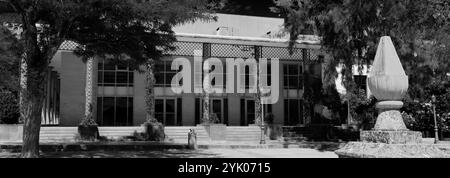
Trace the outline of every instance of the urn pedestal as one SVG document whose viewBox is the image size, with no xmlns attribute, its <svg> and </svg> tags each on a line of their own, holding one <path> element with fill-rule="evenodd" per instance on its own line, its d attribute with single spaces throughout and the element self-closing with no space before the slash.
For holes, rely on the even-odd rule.
<svg viewBox="0 0 450 178">
<path fill-rule="evenodd" d="M 360 132 L 360 138 L 361 142 L 351 142 L 347 144 L 342 148 L 336 151 L 339 157 L 368 158 L 410 157 L 448 157 L 450 156 L 431 144 L 422 144 L 422 134 L 419 132 L 408 130 L 405 125 L 399 109 L 404 105 L 401 100 L 406 94 L 408 87 L 408 78 L 403 69 L 390 37 L 381 37 L 373 65 L 369 74 L 367 83 L 371 92 L 379 102 L 375 105 L 379 112 L 374 129 Z"/>
</svg>

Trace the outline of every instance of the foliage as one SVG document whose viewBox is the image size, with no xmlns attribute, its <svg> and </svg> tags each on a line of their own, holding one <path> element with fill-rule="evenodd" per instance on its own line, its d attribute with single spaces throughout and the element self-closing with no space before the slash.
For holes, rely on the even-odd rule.
<svg viewBox="0 0 450 178">
<path fill-rule="evenodd" d="M 89 0 L 82 1 L 77 0 L 5 0 L 0 2 L 0 19 L 3 24 L 18 24 L 23 32 L 19 35 L 24 43 L 23 59 L 27 67 L 25 72 L 26 86 L 21 89 L 21 107 L 27 108 L 20 111 L 24 119 L 24 142 L 22 156 L 27 157 L 35 157 L 39 155 L 37 138 L 31 135 L 38 135 L 41 117 L 38 112 L 41 110 L 43 97 L 45 74 L 50 61 L 62 43 L 67 40 L 80 44 L 74 52 L 85 60 L 94 56 L 99 56 L 116 63 L 126 63 L 132 68 L 137 70 L 141 64 L 145 63 L 149 60 L 155 60 L 159 59 L 163 51 L 175 49 L 171 44 L 176 40 L 172 27 L 181 23 L 191 22 L 198 19 L 207 20 L 215 19 L 211 10 L 215 8 L 216 1 L 200 0 Z M 29 109 L 33 112 L 24 112 Z"/>
<path fill-rule="evenodd" d="M 372 129 L 375 123 L 378 111 L 375 109 L 376 98 L 373 97 L 367 98 L 366 92 L 363 90 L 359 90 L 356 92 L 350 92 L 350 100 L 349 98 L 350 103 L 350 107 L 351 115 L 354 122 L 355 120 L 359 128 L 365 130 L 367 130 Z"/>
<path fill-rule="evenodd" d="M 8 4 L 16 10 L 27 9 L 36 11 L 36 17 L 34 21 L 40 24 L 38 45 L 42 47 L 41 54 L 47 54 L 48 59 L 52 57 L 55 51 L 64 40 L 70 40 L 80 44 L 75 53 L 85 58 L 97 55 L 102 56 L 111 55 L 115 57 L 110 59 L 116 62 L 126 61 L 132 64 L 143 64 L 149 59 L 153 59 L 158 58 L 163 50 L 169 50 L 174 48 L 170 44 L 175 40 L 172 29 L 174 25 L 193 21 L 197 19 L 209 20 L 214 18 L 211 14 L 209 8 L 213 5 L 204 0 L 185 0 L 181 1 L 163 0 L 150 1 L 130 0 L 92 0 L 80 2 L 77 0 L 67 0 L 61 1 L 45 0 L 38 3 L 34 3 L 22 1 L 18 2 L 11 2 Z"/>
<path fill-rule="evenodd" d="M 409 97 L 404 100 L 405 106 L 402 113 L 405 123 L 409 129 L 420 131 L 430 131 L 434 130 L 434 116 L 431 99 L 431 95 L 434 94 L 436 97 L 436 103 L 434 103 L 436 106 L 436 117 L 438 125 L 439 130 L 448 132 L 450 125 L 450 111 L 448 110 L 450 107 L 450 103 L 448 102 L 450 98 L 450 90 L 448 84 L 432 83 L 430 86 L 426 87 L 424 91 L 425 95 L 423 97 L 424 100 L 413 99 Z"/>
<path fill-rule="evenodd" d="M 97 124 L 93 118 L 93 108 L 92 104 L 89 104 L 89 112 L 88 112 L 89 114 L 85 116 L 85 117 L 81 119 L 81 121 L 79 125 L 86 126 L 97 126 Z"/>
<path fill-rule="evenodd" d="M 4 26 L 0 26 L 0 89 L 10 91 L 16 94 L 18 93 L 19 83 L 18 74 L 19 76 L 19 61 L 20 63 L 19 57 L 22 50 L 19 41 L 15 36 L 8 28 Z"/>
<path fill-rule="evenodd" d="M 360 102 L 354 95 L 358 95 L 352 76 L 352 67 L 356 65 L 360 66 L 371 63 L 375 54 L 379 37 L 387 35 L 392 37 L 406 73 L 409 77 L 410 88 L 407 96 L 412 100 L 423 102 L 429 98 L 426 87 L 433 82 L 441 83 L 449 78 L 447 74 L 450 70 L 450 13 L 450 2 L 446 0 L 423 0 L 419 1 L 405 0 L 392 1 L 388 0 L 336 0 L 330 1 L 320 0 L 316 1 L 308 0 L 279 0 L 274 2 L 278 5 L 272 8 L 275 12 L 282 14 L 285 18 L 285 32 L 289 34 L 292 46 L 297 38 L 302 34 L 320 35 L 322 46 L 333 58 L 324 62 L 324 89 L 334 84 L 337 73 L 334 71 L 337 65 L 343 64 L 343 83 L 348 92 L 342 99 L 349 100 L 358 107 Z M 354 110 L 358 108 L 352 108 L 352 115 L 357 115 Z M 368 113 L 364 118 L 370 118 Z M 362 102 L 362 109 L 366 102 Z M 448 108 L 442 108 L 448 112 Z M 366 112 L 373 113 L 368 110 Z"/>
<path fill-rule="evenodd" d="M 165 137 L 164 126 L 162 123 L 155 121 L 157 122 L 152 121 L 148 121 L 143 124 L 145 130 L 144 134 L 145 136 L 145 140 L 150 141 L 164 141 Z"/>
<path fill-rule="evenodd" d="M 0 124 L 16 124 L 18 123 L 19 113 L 19 106 L 18 101 L 16 96 L 10 92 L 4 92 L 0 90 Z"/>
<path fill-rule="evenodd" d="M 204 125 L 211 124 L 215 124 L 220 123 L 220 119 L 218 117 L 216 113 L 210 113 L 209 117 L 207 118 L 203 117 L 205 118 L 202 118 L 202 124 L 206 124 Z"/>
</svg>

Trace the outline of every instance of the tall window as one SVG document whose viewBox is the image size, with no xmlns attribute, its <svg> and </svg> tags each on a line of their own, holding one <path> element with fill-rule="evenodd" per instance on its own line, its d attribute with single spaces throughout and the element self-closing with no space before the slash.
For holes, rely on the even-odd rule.
<svg viewBox="0 0 450 178">
<path fill-rule="evenodd" d="M 267 86 L 271 86 L 271 65 L 269 61 L 268 62 L 266 72 L 267 72 L 266 74 L 262 74 L 261 77 L 266 77 L 267 81 Z"/>
<path fill-rule="evenodd" d="M 171 83 L 172 79 L 178 71 L 176 70 L 171 70 L 171 67 L 172 61 L 158 61 L 155 65 L 155 73 L 154 71 L 155 79 L 155 86 L 160 87 L 171 87 Z"/>
<path fill-rule="evenodd" d="M 157 120 L 167 126 L 171 126 L 182 125 L 181 114 L 181 99 L 155 99 L 155 116 Z"/>
<path fill-rule="evenodd" d="M 251 99 L 249 99 L 241 98 L 240 103 L 240 124 L 241 126 L 245 126 L 250 124 L 254 124 L 255 122 L 256 115 L 255 104 L 255 100 Z"/>
<path fill-rule="evenodd" d="M 303 124 L 303 101 L 299 99 L 285 99 L 284 102 L 284 124 L 287 125 L 294 125 Z"/>
<path fill-rule="evenodd" d="M 121 64 L 117 65 L 101 61 L 101 62 L 98 63 L 98 86 L 121 86 L 119 87 L 133 86 L 134 78 L 134 74 L 132 70 L 131 71 L 127 65 L 125 65 Z"/>
<path fill-rule="evenodd" d="M 228 102 L 227 98 L 211 98 L 209 102 L 210 106 L 209 107 L 209 112 L 210 114 L 215 113 L 218 118 L 218 121 L 221 123 L 228 124 Z M 203 111 L 204 99 L 202 98 L 196 98 L 195 103 L 195 116 L 196 118 L 195 123 L 198 124 L 202 122 L 203 115 Z"/>
<path fill-rule="evenodd" d="M 283 73 L 284 85 L 284 89 L 303 89 L 303 77 L 302 72 L 303 74 L 303 69 L 301 64 L 284 64 L 283 67 Z"/>
<path fill-rule="evenodd" d="M 98 97 L 97 104 L 97 110 L 98 108 L 97 117 L 97 121 L 99 125 L 104 126 L 129 126 L 133 125 L 133 97 Z"/>
<path fill-rule="evenodd" d="M 247 116 L 247 124 L 254 124 L 256 116 L 255 105 L 255 101 L 253 100 L 247 100 L 246 112 Z"/>
</svg>

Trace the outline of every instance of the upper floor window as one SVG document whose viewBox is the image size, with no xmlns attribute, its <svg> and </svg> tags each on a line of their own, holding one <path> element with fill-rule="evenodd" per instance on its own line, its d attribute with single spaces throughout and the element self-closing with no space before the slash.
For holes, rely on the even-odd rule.
<svg viewBox="0 0 450 178">
<path fill-rule="evenodd" d="M 284 64 L 283 67 L 283 73 L 284 85 L 284 89 L 302 89 L 303 87 L 303 69 L 301 64 Z"/>
<path fill-rule="evenodd" d="M 99 62 L 98 65 L 98 86 L 133 86 L 134 80 L 134 71 L 130 70 L 128 66 L 123 64 L 116 65 L 111 63 Z"/>
<path fill-rule="evenodd" d="M 178 71 L 179 71 L 183 68 L 180 68 L 180 70 L 171 70 L 171 67 L 172 61 L 157 61 L 154 68 L 155 82 L 155 86 L 160 87 L 171 87 L 171 83 L 172 79 Z"/>
</svg>

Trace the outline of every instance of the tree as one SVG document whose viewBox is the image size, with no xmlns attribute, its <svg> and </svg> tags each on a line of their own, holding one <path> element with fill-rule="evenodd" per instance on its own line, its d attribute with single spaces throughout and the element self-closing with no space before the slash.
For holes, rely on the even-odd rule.
<svg viewBox="0 0 450 178">
<path fill-rule="evenodd" d="M 212 18 L 211 10 L 214 6 L 215 1 L 199 0 L 156 0 L 152 1 L 142 0 L 89 0 L 85 1 L 75 0 L 63 0 L 59 1 L 49 0 L 1 0 L 1 6 L 2 22 L 19 23 L 22 30 L 21 37 L 23 39 L 24 49 L 22 57 L 21 76 L 22 81 L 20 86 L 21 104 L 20 113 L 24 123 L 24 132 L 22 152 L 21 157 L 39 157 L 39 135 L 41 116 L 40 112 L 42 107 L 44 82 L 48 65 L 61 43 L 67 40 L 73 41 L 78 44 L 75 54 L 81 56 L 84 61 L 95 56 L 101 57 L 114 56 L 108 60 L 116 63 L 123 62 L 129 63 L 133 69 L 137 69 L 148 61 L 156 60 L 162 55 L 163 51 L 173 49 L 172 44 L 176 39 L 172 30 L 173 25 L 201 19 L 208 20 Z"/>
<path fill-rule="evenodd" d="M 371 64 L 375 54 L 379 37 L 387 35 L 393 39 L 405 70 L 410 79 L 410 89 L 408 94 L 414 97 L 420 97 L 424 88 L 432 80 L 441 80 L 447 78 L 446 74 L 450 71 L 449 64 L 450 38 L 450 3 L 445 0 L 425 0 L 421 1 L 405 0 L 394 1 L 386 0 L 339 0 L 327 1 L 321 0 L 317 1 L 305 0 L 277 0 L 277 7 L 272 8 L 277 12 L 283 14 L 286 20 L 284 25 L 286 32 L 290 34 L 291 46 L 300 34 L 311 34 L 320 36 L 323 49 L 330 53 L 333 59 L 325 61 L 324 88 L 333 84 L 336 76 L 335 67 L 340 64 L 344 64 L 343 83 L 349 93 L 358 94 L 352 75 L 352 67 L 356 65 Z M 351 95 L 347 95 L 346 99 L 352 99 Z"/>
<path fill-rule="evenodd" d="M 11 92 L 16 95 L 18 94 L 19 82 L 18 84 L 19 64 L 20 60 L 21 48 L 19 40 L 15 36 L 8 28 L 4 26 L 0 26 L 0 90 L 5 90 Z M 10 27 L 13 28 L 15 27 Z"/>
</svg>

